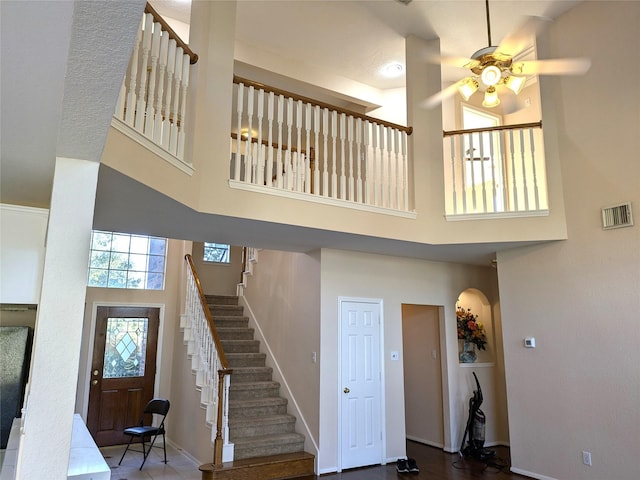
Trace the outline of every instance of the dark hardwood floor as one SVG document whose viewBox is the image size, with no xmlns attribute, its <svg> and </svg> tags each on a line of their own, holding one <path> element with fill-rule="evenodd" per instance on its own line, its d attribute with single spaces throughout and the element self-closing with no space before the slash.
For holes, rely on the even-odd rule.
<svg viewBox="0 0 640 480">
<path fill-rule="evenodd" d="M 491 447 L 496 453 L 496 457 L 491 461 L 496 465 L 490 465 L 476 460 L 445 452 L 443 450 L 412 441 L 407 441 L 407 456 L 415 459 L 419 468 L 419 473 L 397 473 L 395 463 L 382 466 L 377 466 L 355 469 L 333 474 L 321 475 L 320 480 L 405 480 L 466 480 L 473 479 L 522 480 L 524 477 L 510 472 L 509 451 L 508 447 Z"/>
</svg>

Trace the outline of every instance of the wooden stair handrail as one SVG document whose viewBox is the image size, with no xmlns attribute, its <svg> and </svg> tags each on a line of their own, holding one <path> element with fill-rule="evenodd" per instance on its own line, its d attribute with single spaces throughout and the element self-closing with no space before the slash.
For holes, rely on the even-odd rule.
<svg viewBox="0 0 640 480">
<path fill-rule="evenodd" d="M 443 131 L 443 137 L 472 133 L 481 133 L 495 131 L 512 130 L 516 129 L 535 128 L 542 128 L 542 121 L 537 122 L 500 126 L 466 129 L 447 131 Z"/>
<path fill-rule="evenodd" d="M 190 64 L 195 64 L 198 60 L 198 55 L 191 50 L 190 48 L 178 35 L 151 5 L 147 1 L 144 12 L 153 16 L 155 22 L 160 23 L 162 27 L 162 29 L 168 32 L 170 38 L 175 40 L 178 47 L 182 47 L 185 54 L 187 54 L 190 58 Z"/>
<path fill-rule="evenodd" d="M 272 92 L 276 95 L 282 95 L 289 98 L 323 108 L 350 116 L 405 132 L 409 135 L 413 133 L 413 128 L 404 126 L 372 117 L 356 112 L 303 96 L 281 89 L 257 82 L 241 77 L 234 75 L 233 79 L 233 83 L 239 84 L 239 83 L 269 92 Z"/>
</svg>

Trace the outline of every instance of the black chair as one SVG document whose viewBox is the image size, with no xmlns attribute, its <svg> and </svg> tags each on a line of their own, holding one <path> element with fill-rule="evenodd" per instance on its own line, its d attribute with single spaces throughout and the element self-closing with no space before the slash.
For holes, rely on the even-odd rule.
<svg viewBox="0 0 640 480">
<path fill-rule="evenodd" d="M 155 398 L 148 402 L 138 425 L 126 428 L 123 433 L 130 436 L 129 442 L 120 460 L 119 465 L 120 465 L 134 438 L 141 438 L 142 446 L 142 451 L 132 450 L 143 454 L 143 461 L 139 470 L 142 470 L 148 456 L 151 451 L 158 436 L 162 435 L 163 439 L 164 459 L 164 463 L 167 464 L 166 451 L 165 430 L 164 425 L 165 419 L 170 407 L 169 400 L 159 398 Z M 148 425 L 144 425 L 144 416 L 152 413 L 152 421 L 154 414 L 159 416 L 161 419 L 158 426 Z M 145 437 L 153 437 L 148 448 L 146 448 Z"/>
</svg>

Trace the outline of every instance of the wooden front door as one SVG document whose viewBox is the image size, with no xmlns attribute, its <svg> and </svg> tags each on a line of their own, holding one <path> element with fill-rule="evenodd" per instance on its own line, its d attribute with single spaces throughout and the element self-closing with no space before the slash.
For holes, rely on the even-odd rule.
<svg viewBox="0 0 640 480">
<path fill-rule="evenodd" d="M 128 442 L 129 437 L 125 437 L 122 433 L 123 429 L 137 423 L 147 402 L 153 398 L 156 367 L 156 356 L 159 321 L 159 309 L 143 307 L 98 307 L 91 374 L 87 426 L 98 446 L 116 445 Z"/>
</svg>

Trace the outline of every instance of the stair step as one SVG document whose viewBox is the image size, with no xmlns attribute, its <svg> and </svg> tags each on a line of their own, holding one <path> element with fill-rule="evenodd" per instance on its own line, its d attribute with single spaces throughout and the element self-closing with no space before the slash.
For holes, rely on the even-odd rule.
<svg viewBox="0 0 640 480">
<path fill-rule="evenodd" d="M 237 383 L 244 383 L 248 382 L 250 383 L 271 381 L 273 370 L 271 367 L 239 367 L 235 368 L 231 376 L 230 383 L 233 385 Z"/>
<path fill-rule="evenodd" d="M 225 351 L 227 360 L 231 368 L 252 367 L 261 367 L 265 366 L 266 357 L 266 353 L 226 353 Z"/>
<path fill-rule="evenodd" d="M 268 415 L 286 414 L 287 400 L 281 397 L 270 397 L 266 398 L 261 398 L 246 400 L 236 400 L 229 403 L 229 418 L 231 423 L 235 419 L 246 417 L 254 417 Z"/>
<path fill-rule="evenodd" d="M 222 345 L 225 353 L 258 353 L 259 349 L 259 340 L 221 340 Z"/>
<path fill-rule="evenodd" d="M 234 439 L 234 459 L 243 459 L 271 455 L 275 455 L 303 451 L 304 447 L 304 436 L 294 432 L 289 433 L 239 438 Z"/>
<path fill-rule="evenodd" d="M 303 477 L 316 478 L 314 474 L 314 456 L 302 451 L 301 452 L 239 460 L 228 462 L 218 466 L 207 464 L 201 466 L 202 480 L 231 480 L 244 479 L 261 480 L 290 479 Z"/>
<path fill-rule="evenodd" d="M 249 319 L 245 316 L 222 316 L 218 315 L 213 317 L 213 319 L 216 329 L 221 328 L 248 328 L 248 323 Z"/>
<path fill-rule="evenodd" d="M 254 329 L 246 328 L 226 328 L 228 327 L 218 328 L 216 325 L 216 330 L 220 339 L 223 340 L 254 340 Z"/>
<path fill-rule="evenodd" d="M 222 316 L 243 316 L 244 310 L 243 306 L 231 305 L 215 305 L 209 304 L 209 308 L 211 313 L 214 317 L 219 315 Z"/>
<path fill-rule="evenodd" d="M 222 295 L 205 295 L 208 304 L 213 305 L 238 305 L 238 296 Z"/>
<path fill-rule="evenodd" d="M 233 419 L 229 424 L 229 437 L 232 443 L 238 438 L 255 437 L 270 435 L 288 433 L 294 432 L 296 417 L 286 414 L 279 414 L 253 418 L 241 418 Z"/>
<path fill-rule="evenodd" d="M 279 392 L 280 384 L 273 381 L 262 381 L 258 382 L 231 383 L 229 393 L 229 401 L 242 400 L 247 400 L 257 398 L 279 397 Z"/>
</svg>

